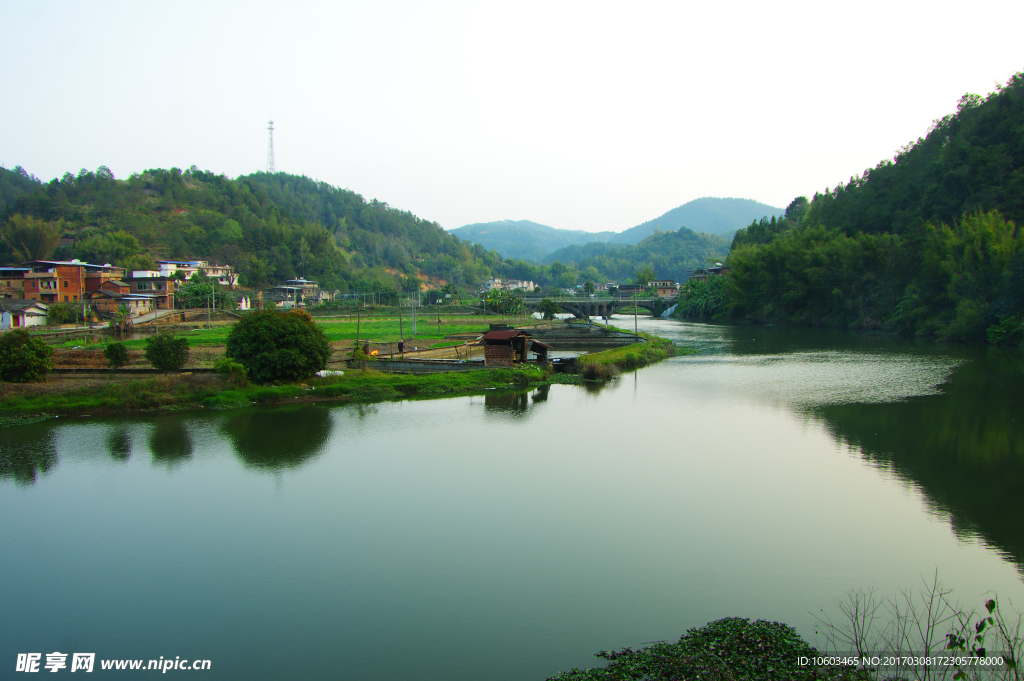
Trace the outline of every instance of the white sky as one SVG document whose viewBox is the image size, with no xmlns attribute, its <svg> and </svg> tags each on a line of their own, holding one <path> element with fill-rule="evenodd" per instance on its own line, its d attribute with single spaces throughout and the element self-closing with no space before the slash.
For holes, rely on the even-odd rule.
<svg viewBox="0 0 1024 681">
<path fill-rule="evenodd" d="M 623 230 L 700 196 L 744 196 L 783 208 L 792 198 L 843 182 L 925 133 L 932 120 L 951 112 L 964 92 L 986 94 L 1024 67 L 1020 38 L 1024 2 L 636 2 L 385 2 L 52 2 L 0 0 L 0 39 L 7 65 L 0 100 L 0 162 L 9 169 L 19 164 L 43 180 L 105 164 L 120 178 L 152 167 L 195 166 L 233 177 L 266 168 L 267 119 L 274 118 L 277 168 L 345 187 L 451 228 L 474 222 L 522 218 L 568 229 Z"/>
</svg>

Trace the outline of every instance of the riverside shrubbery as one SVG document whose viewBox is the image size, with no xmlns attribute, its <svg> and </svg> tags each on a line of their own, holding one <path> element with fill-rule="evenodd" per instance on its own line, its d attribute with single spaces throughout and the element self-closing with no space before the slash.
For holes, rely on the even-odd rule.
<svg viewBox="0 0 1024 681">
<path fill-rule="evenodd" d="M 277 381 L 291 381 L 308 378 L 325 368 L 331 355 L 331 347 L 326 335 L 307 312 L 300 310 L 285 312 L 267 310 L 246 315 L 232 329 L 227 340 L 226 357 L 244 366 L 249 378 L 258 383 L 267 383 Z"/>
<path fill-rule="evenodd" d="M 41 381 L 51 369 L 53 349 L 40 339 L 33 337 L 24 329 L 15 329 L 0 335 L 0 380 L 15 382 Z"/>
</svg>

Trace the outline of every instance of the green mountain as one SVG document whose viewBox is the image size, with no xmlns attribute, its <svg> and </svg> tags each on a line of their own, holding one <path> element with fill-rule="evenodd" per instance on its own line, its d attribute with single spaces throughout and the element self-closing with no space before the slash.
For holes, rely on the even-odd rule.
<svg viewBox="0 0 1024 681">
<path fill-rule="evenodd" d="M 568 246 L 548 256 L 547 261 L 553 263 L 568 263 L 581 272 L 581 277 L 594 281 L 614 281 L 622 283 L 633 276 L 637 269 L 645 265 L 653 267 L 657 279 L 671 279 L 675 281 L 685 281 L 693 269 L 707 267 L 710 261 L 723 259 L 728 252 L 729 242 L 724 237 L 697 233 L 684 227 L 674 231 L 658 231 L 634 245 L 625 245 L 596 242 L 587 244 Z"/>
<path fill-rule="evenodd" d="M 801 197 L 790 205 L 784 218 L 758 221 L 736 233 L 729 259 L 731 270 L 726 305 L 734 317 L 826 326 L 874 328 L 960 340 L 982 340 L 1002 344 L 1019 344 L 1024 338 L 1024 233 L 1018 228 L 1024 216 L 1024 75 L 1020 72 L 986 98 L 969 94 L 959 100 L 956 112 L 934 122 L 927 135 L 906 146 L 893 160 L 886 160 L 847 183 L 817 194 L 810 202 Z"/>
<path fill-rule="evenodd" d="M 462 239 L 481 244 L 487 250 L 493 249 L 506 258 L 517 258 L 540 261 L 548 254 L 569 245 L 588 243 L 592 241 L 608 241 L 617 234 L 613 232 L 593 232 L 559 229 L 526 220 L 515 221 L 507 220 L 494 222 L 469 224 L 449 231 Z"/>
<path fill-rule="evenodd" d="M 659 228 L 663 231 L 670 231 L 685 227 L 695 232 L 731 237 L 735 231 L 762 217 L 783 216 L 783 210 L 750 199 L 705 197 L 693 200 L 669 211 L 659 217 L 621 232 L 607 240 L 613 243 L 636 244 L 653 233 Z"/>
<path fill-rule="evenodd" d="M 636 245 L 657 231 L 675 231 L 683 227 L 693 231 L 731 238 L 735 231 L 762 217 L 769 216 L 782 216 L 783 210 L 748 199 L 706 197 L 694 200 L 667 212 L 660 217 L 620 232 L 591 232 L 559 229 L 525 220 L 478 223 L 457 228 L 449 231 L 461 238 L 481 245 L 488 250 L 495 249 L 502 257 L 551 262 L 556 259 L 564 260 L 565 255 L 556 255 L 556 251 L 571 246 L 599 242 L 611 244 Z"/>
<path fill-rule="evenodd" d="M 400 278 L 422 273 L 471 289 L 502 264 L 499 258 L 442 230 L 440 226 L 376 200 L 367 201 L 355 193 L 301 176 L 258 173 L 233 179 L 198 169 L 152 169 L 120 181 L 103 165 L 95 172 L 81 171 L 44 184 L 19 167 L 14 170 L 0 169 L 0 238 L 0 263 L 11 264 L 31 259 L 72 258 L 101 263 L 110 262 L 133 269 L 153 269 L 153 259 L 207 259 L 236 267 L 245 286 L 262 286 L 301 275 L 321 282 L 326 288 L 353 291 L 394 290 Z"/>
</svg>

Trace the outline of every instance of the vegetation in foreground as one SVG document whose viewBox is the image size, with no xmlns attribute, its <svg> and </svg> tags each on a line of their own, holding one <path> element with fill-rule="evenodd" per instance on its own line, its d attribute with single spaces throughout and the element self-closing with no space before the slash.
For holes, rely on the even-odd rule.
<svg viewBox="0 0 1024 681">
<path fill-rule="evenodd" d="M 38 415 L 91 414 L 155 410 L 226 409 L 251 405 L 303 401 L 346 401 L 366 403 L 400 399 L 471 394 L 492 390 L 521 389 L 552 383 L 578 383 L 578 375 L 548 374 L 536 367 L 414 375 L 383 373 L 371 370 L 348 370 L 343 376 L 315 377 L 301 383 L 278 385 L 249 385 L 225 372 L 224 376 L 186 374 L 103 383 L 79 388 L 47 392 L 6 390 L 0 396 L 0 416 L 8 425 L 19 422 L 22 417 L 34 417 Z"/>
<path fill-rule="evenodd" d="M 836 601 L 838 619 L 824 613 L 816 618 L 816 628 L 825 639 L 823 652 L 807 644 L 792 627 L 775 622 L 728 617 L 688 631 L 676 643 L 660 642 L 638 650 L 602 651 L 595 655 L 610 661 L 606 667 L 558 673 L 547 681 L 653 681 L 657 679 L 676 681 L 738 681 L 813 680 L 902 681 L 909 679 L 928 681 L 942 679 L 1020 681 L 1022 674 L 1017 664 L 1024 652 L 1024 614 L 1016 611 L 1004 612 L 996 598 L 988 598 L 980 609 L 966 609 L 951 598 L 952 591 L 941 584 L 936 576 L 916 590 L 904 589 L 891 599 L 879 600 L 872 590 L 852 590 Z M 823 656 L 833 664 L 817 664 Z"/>
<path fill-rule="evenodd" d="M 674 643 L 662 642 L 637 650 L 626 648 L 619 651 L 601 651 L 595 655 L 610 661 L 607 667 L 584 670 L 575 669 L 552 676 L 548 681 L 650 680 L 763 681 L 793 680 L 858 679 L 855 670 L 830 667 L 801 666 L 797 663 L 800 657 L 812 658 L 820 653 L 804 641 L 793 628 L 783 624 L 761 620 L 753 622 L 740 618 L 726 618 L 689 631 Z"/>
</svg>

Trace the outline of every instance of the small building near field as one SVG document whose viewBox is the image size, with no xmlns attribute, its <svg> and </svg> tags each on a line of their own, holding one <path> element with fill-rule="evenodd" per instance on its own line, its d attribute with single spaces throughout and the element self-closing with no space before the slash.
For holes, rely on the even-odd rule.
<svg viewBox="0 0 1024 681">
<path fill-rule="evenodd" d="M 47 325 L 48 305 L 37 300 L 26 300 L 6 299 L 0 301 L 0 330 L 6 330 L 37 326 Z"/>
<path fill-rule="evenodd" d="M 484 334 L 482 338 L 485 348 L 485 366 L 492 367 L 511 367 L 515 364 L 528 362 L 528 352 L 535 352 L 537 363 L 546 363 L 548 351 L 551 347 L 534 339 L 529 332 L 519 329 L 492 330 Z"/>
</svg>

